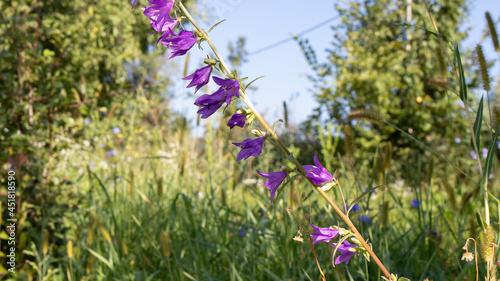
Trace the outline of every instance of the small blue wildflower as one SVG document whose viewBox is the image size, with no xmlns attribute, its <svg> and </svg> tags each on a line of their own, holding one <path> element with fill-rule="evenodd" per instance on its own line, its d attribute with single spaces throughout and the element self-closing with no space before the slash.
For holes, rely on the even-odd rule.
<svg viewBox="0 0 500 281">
<path fill-rule="evenodd" d="M 92 168 L 96 166 L 95 162 L 91 161 L 89 164 L 90 167 Z"/>
<path fill-rule="evenodd" d="M 101 143 L 99 143 L 98 146 L 99 148 L 103 148 L 105 146 Z"/>
<path fill-rule="evenodd" d="M 411 208 L 415 209 L 419 208 L 420 205 L 421 207 L 422 202 L 421 204 L 421 200 L 415 199 L 414 198 L 411 202 Z"/>
<path fill-rule="evenodd" d="M 365 215 L 361 215 L 357 218 L 363 223 L 367 223 L 367 224 L 371 222 L 371 220 L 369 216 Z"/>
<path fill-rule="evenodd" d="M 365 190 L 365 192 L 370 190 L 371 188 L 370 187 L 366 187 Z M 373 190 L 369 193 L 372 194 L 376 191 L 374 190 Z"/>
<path fill-rule="evenodd" d="M 455 138 L 455 143 L 458 144 L 462 143 L 461 142 L 461 139 L 458 137 Z"/>
<path fill-rule="evenodd" d="M 493 177 L 493 173 L 490 173 L 489 175 L 489 179 L 492 179 Z"/>
<path fill-rule="evenodd" d="M 85 119 L 84 121 L 84 125 L 86 125 L 90 124 L 92 120 L 90 119 Z"/>
<path fill-rule="evenodd" d="M 483 159 L 486 159 L 488 154 L 488 148 L 483 148 L 482 147 L 481 152 Z"/>
<path fill-rule="evenodd" d="M 113 133 L 115 134 L 119 134 L 121 131 L 119 127 L 114 127 L 112 130 Z"/>
<path fill-rule="evenodd" d="M 108 151 L 107 150 L 106 155 L 109 157 L 113 156 L 117 154 L 117 151 L 113 149 L 114 150 Z"/>
<path fill-rule="evenodd" d="M 351 211 L 355 211 L 354 212 L 359 210 L 360 208 L 358 204 L 357 203 L 353 205 L 351 209 Z"/>
<path fill-rule="evenodd" d="M 475 152 L 474 151 L 470 151 L 470 156 L 471 156 L 473 160 L 477 160 L 477 156 Z"/>
<path fill-rule="evenodd" d="M 240 229 L 239 236 L 243 237 L 247 237 L 245 236 L 247 235 L 245 231 L 246 231 L 246 228 L 245 227 L 241 227 Z"/>
</svg>

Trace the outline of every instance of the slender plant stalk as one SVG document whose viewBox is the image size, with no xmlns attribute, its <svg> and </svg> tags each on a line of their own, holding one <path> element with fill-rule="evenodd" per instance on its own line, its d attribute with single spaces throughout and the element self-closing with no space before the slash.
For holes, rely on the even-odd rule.
<svg viewBox="0 0 500 281">
<path fill-rule="evenodd" d="M 366 250 L 388 279 L 393 280 L 389 272 L 385 267 L 359 232 L 347 215 L 345 215 L 342 211 L 320 187 L 314 186 L 315 190 L 329 203 L 334 210 L 348 226 L 350 230 L 354 233 L 356 237 L 361 243 Z M 256 109 L 253 104 L 242 89 L 240 88 L 239 93 L 241 98 L 246 104 L 261 124 L 271 135 L 276 142 L 285 153 L 290 161 L 294 163 L 294 164 L 301 174 L 305 175 L 306 172 L 298 161 L 281 141 L 276 133 L 263 117 Z M 183 4 L 179 2 L 179 6 L 187 18 L 203 37 L 210 47 L 229 76 L 231 71 L 220 54 L 219 53 L 208 35 L 197 23 L 192 17 Z M 309 181 L 312 185 L 312 181 L 306 177 Z"/>
<path fill-rule="evenodd" d="M 475 151 L 477 156 L 479 156 L 478 143 L 477 145 L 475 134 L 472 123 L 472 119 L 470 115 L 467 101 L 464 101 L 464 105 L 469 125 L 470 130 L 472 135 L 472 140 Z M 490 226 L 490 217 L 488 197 L 487 182 L 485 184 L 484 196 L 485 212 L 485 221 L 486 225 Z M 459 75 L 448 53 L 445 48 L 442 38 L 438 36 L 438 40 L 443 51 L 446 55 L 449 63 L 455 75 L 457 81 L 460 81 Z M 423 0 L 429 15 L 434 28 L 437 34 L 439 34 L 439 31 L 433 16 L 426 0 Z M 490 272 L 492 264 L 490 260 L 487 263 L 488 270 L 487 271 L 487 280 L 491 279 L 490 278 Z M 481 177 L 483 176 L 483 173 L 481 165 L 480 157 L 476 157 L 477 159 L 479 169 Z"/>
</svg>

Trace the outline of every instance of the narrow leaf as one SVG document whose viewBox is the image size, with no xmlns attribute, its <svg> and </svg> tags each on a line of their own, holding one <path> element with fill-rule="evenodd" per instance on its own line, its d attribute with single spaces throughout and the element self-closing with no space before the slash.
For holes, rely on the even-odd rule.
<svg viewBox="0 0 500 281">
<path fill-rule="evenodd" d="M 223 20 L 222 20 L 213 25 L 208 31 L 209 33 L 211 31 L 220 24 L 225 21 L 227 20 L 225 19 Z"/>
<path fill-rule="evenodd" d="M 349 206 L 350 206 L 347 212 L 347 216 L 351 210 L 356 203 L 363 197 L 368 194 L 377 189 L 380 187 L 384 186 L 385 185 L 380 185 L 371 188 L 364 192 L 358 197 L 353 201 L 351 203 Z"/>
<path fill-rule="evenodd" d="M 483 117 L 483 100 L 484 96 L 481 97 L 481 98 L 477 112 L 476 118 L 474 123 L 474 127 L 473 127 L 476 143 L 479 147 L 480 141 L 480 133 Z M 474 144 L 471 138 L 471 146 L 474 151 L 475 149 Z"/>
<path fill-rule="evenodd" d="M 259 79 L 263 78 L 264 77 L 266 76 L 261 76 L 257 78 L 248 83 L 244 88 L 245 91 L 251 84 Z"/>
<path fill-rule="evenodd" d="M 492 168 L 493 164 L 493 160 L 495 157 L 496 150 L 496 146 L 498 139 L 498 126 L 497 124 L 497 128 L 491 144 L 488 153 L 486 160 L 485 166 L 481 181 L 481 189 L 482 193 L 486 189 L 488 178 Z"/>
<path fill-rule="evenodd" d="M 454 53 L 457 66 L 457 68 L 459 72 L 460 97 L 463 102 L 466 103 L 467 99 L 467 91 L 463 66 L 461 61 L 460 52 L 458 46 L 458 44 L 454 44 Z"/>
</svg>

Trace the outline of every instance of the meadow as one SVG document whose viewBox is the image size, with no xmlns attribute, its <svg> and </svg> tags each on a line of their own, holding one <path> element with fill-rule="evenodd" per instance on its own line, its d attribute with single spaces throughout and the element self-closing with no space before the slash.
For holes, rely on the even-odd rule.
<svg viewBox="0 0 500 281">
<path fill-rule="evenodd" d="M 8 280 L 382 280 L 384 273 L 362 248 L 348 263 L 335 264 L 339 250 L 328 243 L 311 244 L 312 224 L 332 229 L 347 228 L 336 210 L 318 191 L 324 185 L 312 183 L 311 176 L 294 163 L 312 165 L 314 156 L 335 179 L 328 182 L 334 187 L 326 193 L 350 219 L 362 237 L 392 274 L 412 280 L 496 280 L 500 223 L 498 152 L 498 122 L 500 118 L 496 97 L 499 89 L 491 89 L 487 63 L 480 50 L 464 51 L 454 42 L 452 33 L 443 36 L 432 28 L 432 9 L 421 4 L 420 13 L 429 26 L 407 25 L 423 38 L 411 47 L 434 46 L 415 50 L 419 55 L 397 58 L 406 61 L 402 71 L 413 79 L 400 78 L 398 91 L 378 80 L 368 86 L 372 74 L 351 77 L 352 60 L 365 60 L 362 55 L 345 57 L 346 67 L 334 70 L 313 60 L 314 52 L 306 40 L 296 39 L 312 68 L 323 74 L 311 79 L 318 101 L 333 118 L 313 118 L 301 124 L 291 124 L 286 101 L 279 106 L 283 118 L 272 125 L 272 133 L 253 132 L 256 136 L 269 138 L 258 156 L 239 161 L 240 149 L 233 143 L 248 137 L 251 129 L 270 131 L 250 104 L 243 128 L 227 128 L 227 119 L 240 108 L 231 103 L 208 119 L 183 115 L 169 106 L 170 77 L 157 82 L 157 58 L 165 59 L 165 53 L 151 50 L 153 41 L 123 48 L 123 56 L 134 53 L 127 48 L 143 49 L 142 62 L 116 61 L 119 52 L 110 55 L 103 50 L 126 39 L 102 35 L 99 28 L 89 29 L 89 40 L 102 39 L 87 53 L 113 61 L 108 65 L 72 62 L 84 75 L 70 67 L 58 69 L 67 57 L 64 53 L 50 52 L 46 44 L 37 48 L 38 37 L 27 39 L 38 61 L 27 61 L 37 73 L 49 72 L 52 83 L 25 76 L 19 79 L 36 90 L 19 91 L 26 101 L 3 99 L 5 117 L 0 118 L 4 128 L 0 139 L 5 147 L 2 157 L 2 217 L 0 275 Z M 114 28 L 133 22 L 133 17 L 143 16 L 140 10 L 127 11 L 123 18 L 110 20 L 102 15 L 119 4 L 129 9 L 129 4 L 110 0 L 105 13 L 84 8 L 74 9 L 82 18 L 98 16 Z M 15 22 L 34 11 L 41 14 L 60 4 L 54 2 L 37 10 L 37 3 L 11 1 L 7 11 Z M 205 63 L 245 88 L 238 98 L 245 103 L 250 83 L 230 72 L 215 51 Z M 272 198 L 265 179 L 255 171 L 277 171 L 281 165 L 287 176 Z M 19 87 L 12 73 L 26 73 L 15 69 L 1 68 L 0 77 L 5 90 Z M 443 77 L 420 86 L 413 78 L 421 75 L 424 66 Z M 346 106 L 340 110 L 332 93 L 333 88 L 358 92 L 342 99 Z M 67 27 L 52 27 L 58 20 L 51 19 L 46 30 L 40 25 L 41 34 L 58 37 Z M 9 236 L 15 238 L 15 267 L 9 266 Z M 362 95 L 372 90 L 386 91 L 389 87 L 390 97 Z M 151 20 L 126 32 L 130 34 L 154 26 Z M 10 182 L 15 182 L 15 208 L 10 208 Z M 7 54 L 15 42 L 0 41 L 1 51 Z M 492 22 L 488 39 L 497 47 L 498 42 Z M 334 87 L 324 83 L 329 74 L 338 78 Z M 208 35 L 198 30 L 197 39 L 211 44 Z M 470 94 L 481 85 L 486 92 L 483 97 Z M 351 38 L 370 38 L 375 35 L 358 32 Z M 16 218 L 16 231 L 8 229 L 9 219 Z M 65 38 L 45 43 L 52 47 L 65 42 Z M 396 43 L 395 48 L 404 53 L 412 49 Z M 380 79 L 396 84 L 388 74 Z M 229 61 L 237 66 L 239 53 Z M 197 5 L 195 1 L 186 1 L 189 9 Z M 395 24 L 391 30 L 399 30 L 403 24 Z M 353 11 L 359 7 L 348 6 L 342 9 Z M 282 141 L 289 149 L 279 150 Z M 60 19 L 70 25 L 72 18 Z M 420 64 L 408 60 L 423 60 L 427 61 Z M 384 12 L 379 6 L 366 6 Z M 351 48 L 350 42 L 338 48 Z M 72 86 L 71 79 L 82 79 Z M 106 85 L 106 79 L 118 79 Z M 181 2 L 178 14 L 185 9 Z"/>
</svg>

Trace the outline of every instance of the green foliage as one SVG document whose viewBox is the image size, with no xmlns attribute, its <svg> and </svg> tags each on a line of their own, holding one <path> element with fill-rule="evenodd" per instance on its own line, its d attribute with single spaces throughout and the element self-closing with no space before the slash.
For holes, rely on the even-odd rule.
<svg viewBox="0 0 500 281">
<path fill-rule="evenodd" d="M 389 126 L 381 124 L 376 120 L 387 120 L 421 140 L 428 145 L 451 140 L 467 128 L 467 124 L 461 110 L 458 97 L 451 91 L 458 82 L 446 69 L 446 56 L 439 45 L 427 12 L 422 2 L 410 3 L 411 19 L 407 15 L 407 2 L 385 0 L 383 1 L 357 1 L 337 5 L 336 9 L 341 16 L 341 22 L 332 28 L 334 33 L 332 46 L 329 50 L 329 63 L 319 64 L 311 47 L 305 41 L 301 41 L 305 53 L 316 74 L 312 78 L 317 88 L 317 99 L 321 105 L 320 110 L 314 117 L 320 120 L 320 114 L 326 114 L 328 118 L 337 121 L 344 127 L 345 140 L 348 141 L 351 134 L 357 158 L 366 156 L 362 151 L 372 151 L 382 142 L 390 142 L 398 152 L 400 148 L 418 148 L 413 142 L 402 136 L 400 132 Z M 465 33 L 458 31 L 467 10 L 465 1 L 443 1 L 433 3 L 431 10 L 438 24 L 440 34 L 447 42 L 458 42 L 465 37 Z M 477 87 L 476 78 L 470 78 L 467 87 Z M 360 118 L 356 118 L 360 111 L 366 113 Z M 446 51 L 452 56 L 452 49 Z"/>
<path fill-rule="evenodd" d="M 64 216 L 85 195 L 69 187 L 64 167 L 61 163 L 76 165 L 82 159 L 74 158 L 72 162 L 65 162 L 65 152 L 81 144 L 84 140 L 88 142 L 88 128 L 104 120 L 112 120 L 124 110 L 131 109 L 127 101 L 148 100 L 153 96 L 156 104 L 162 104 L 166 98 L 160 96 L 169 80 L 159 75 L 160 56 L 165 50 L 150 52 L 150 47 L 155 39 L 148 34 L 151 29 L 148 19 L 140 16 L 142 10 L 132 9 L 129 1 L 117 0 L 68 1 L 9 0 L 0 2 L 0 102 L 0 137 L 2 174 L 9 168 L 16 170 L 17 198 L 19 226 L 23 231 L 18 242 L 19 249 L 41 245 L 40 234 L 42 230 L 64 236 Z M 19 251 L 19 266 L 26 266 L 24 253 Z M 121 148 L 121 143 L 114 143 L 105 149 Z M 104 126 L 110 131 L 110 123 L 115 121 L 111 121 Z M 7 244 L 2 244 L 2 253 L 6 248 Z"/>
</svg>

